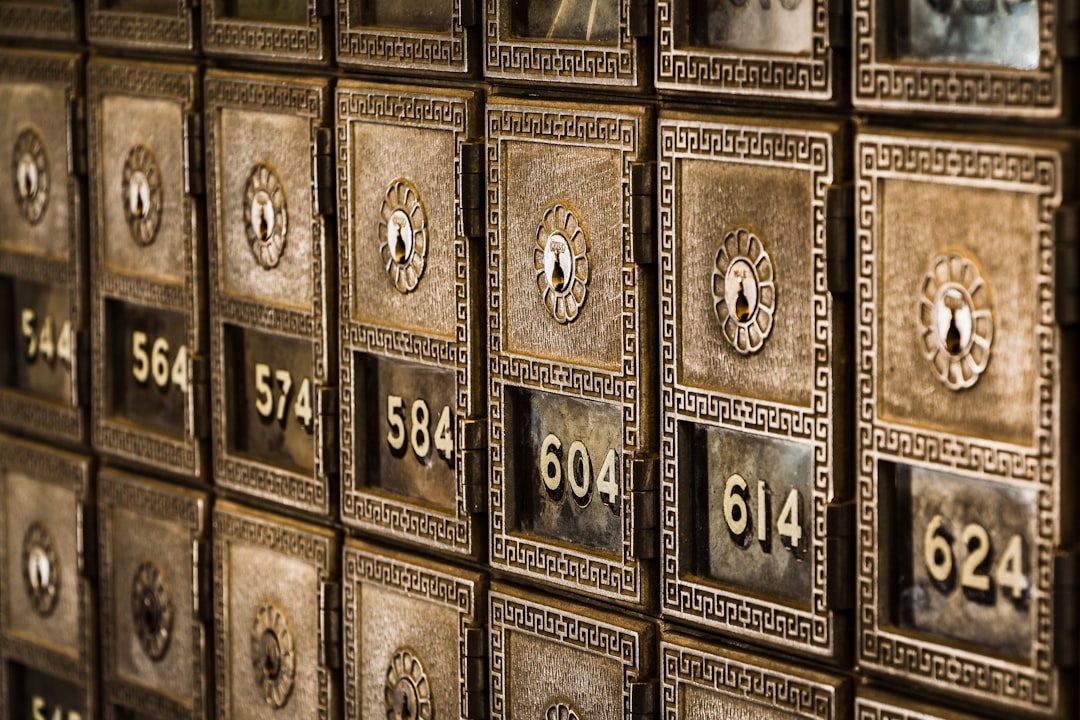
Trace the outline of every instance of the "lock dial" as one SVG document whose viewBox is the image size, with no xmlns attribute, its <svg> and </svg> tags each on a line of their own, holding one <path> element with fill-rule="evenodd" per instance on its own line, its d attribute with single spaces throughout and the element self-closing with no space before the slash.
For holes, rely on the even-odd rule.
<svg viewBox="0 0 1080 720">
<path fill-rule="evenodd" d="M 430 687 L 422 662 L 412 651 L 405 649 L 396 650 L 387 670 L 385 685 L 386 720 L 431 720 L 434 716 Z"/>
<path fill-rule="evenodd" d="M 285 615 L 278 607 L 272 604 L 263 604 L 257 611 L 251 634 L 251 657 L 257 684 L 261 687 L 266 701 L 271 707 L 280 708 L 285 706 L 293 688 L 296 665 L 295 651 L 292 633 Z"/>
<path fill-rule="evenodd" d="M 538 289 L 543 302 L 556 321 L 563 324 L 575 321 L 585 301 L 590 275 L 590 260 L 587 235 L 576 212 L 563 203 L 554 203 L 546 209 L 537 230 L 534 258 Z"/>
<path fill-rule="evenodd" d="M 41 522 L 36 521 L 29 526 L 23 540 L 22 562 L 24 585 L 34 610 L 42 617 L 48 617 L 56 607 L 58 598 L 60 578 L 55 540 L 49 528 Z"/>
<path fill-rule="evenodd" d="M 382 201 L 378 231 L 380 257 L 394 287 L 403 294 L 408 293 L 416 288 L 425 269 L 428 242 L 426 213 L 416 187 L 406 179 L 400 177 L 389 186 Z"/>
<path fill-rule="evenodd" d="M 712 273 L 712 289 L 715 313 L 721 325 L 724 336 L 739 353 L 746 355 L 754 353 L 762 348 L 773 327 L 776 302 L 775 276 L 771 259 L 757 235 L 747 228 L 739 227 L 726 233 L 717 252 Z"/>
<path fill-rule="evenodd" d="M 144 652 L 154 661 L 161 660 L 167 652 L 171 637 L 173 610 L 169 588 L 162 570 L 154 561 L 148 560 L 140 564 L 134 574 L 131 593 L 132 613 L 134 628 Z"/>
<path fill-rule="evenodd" d="M 994 332 L 993 304 L 989 286 L 976 262 L 959 250 L 935 256 L 923 280 L 917 309 L 923 352 L 941 382 L 954 391 L 972 387 L 986 369 L 989 363 Z"/>
<path fill-rule="evenodd" d="M 37 224 L 43 217 L 48 200 L 50 183 L 48 167 L 48 159 L 43 138 L 34 128 L 25 128 L 19 133 L 13 150 L 12 161 L 12 176 L 14 191 L 18 207 L 24 218 L 32 225 Z"/>
<path fill-rule="evenodd" d="M 130 149 L 125 161 L 121 187 L 121 197 L 126 219 L 133 238 L 137 244 L 145 246 L 153 243 L 160 225 L 162 204 L 162 186 L 161 173 L 152 151 L 144 145 L 137 144 Z"/>
<path fill-rule="evenodd" d="M 285 193 L 279 177 L 274 169 L 265 163 L 258 163 L 252 169 L 245 187 L 245 193 L 243 206 L 245 227 L 248 241 L 256 261 L 265 269 L 272 269 L 278 264 L 285 247 L 287 228 L 287 213 Z"/>
</svg>

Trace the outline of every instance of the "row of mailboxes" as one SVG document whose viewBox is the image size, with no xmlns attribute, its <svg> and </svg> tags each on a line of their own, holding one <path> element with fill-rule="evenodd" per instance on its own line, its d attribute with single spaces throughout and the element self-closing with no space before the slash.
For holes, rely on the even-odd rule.
<svg viewBox="0 0 1080 720">
<path fill-rule="evenodd" d="M 115 461 L 204 482 L 388 539 L 489 563 L 501 571 L 777 648 L 844 664 L 852 646 L 861 667 L 999 705 L 1053 711 L 1062 704 L 1062 671 L 1075 663 L 1072 462 L 1063 428 L 1070 428 L 1078 237 L 1072 150 L 1064 140 L 971 140 L 807 122 L 521 99 L 462 90 L 275 77 L 95 58 L 83 72 L 75 56 L 12 52 L 0 54 L 1 142 L 12 147 L 11 185 L 0 197 L 0 305 L 11 352 L 0 355 L 0 421 L 17 431 L 92 444 Z M 86 114 L 90 240 L 84 234 L 80 126 Z"/>
<path fill-rule="evenodd" d="M 841 719 L 962 717 L 854 685 L 850 678 L 769 658 L 634 618 L 489 581 L 485 573 L 459 569 L 339 536 L 336 532 L 221 501 L 212 509 L 208 494 L 107 468 L 94 475 L 88 459 L 4 437 L 0 485 L 6 502 L 1 516 L 0 689 L 9 717 L 77 718 L 138 716 L 165 718 L 353 717 L 424 718 L 656 718 L 757 717 Z"/>
<path fill-rule="evenodd" d="M 250 58 L 265 62 L 327 64 L 332 58 L 343 67 L 370 71 L 413 74 L 482 75 L 496 81 L 567 83 L 633 91 L 651 86 L 666 92 L 701 92 L 742 99 L 841 103 L 849 92 L 857 106 L 870 110 L 924 110 L 1046 118 L 1069 116 L 1076 101 L 1067 93 L 1080 49 L 1080 18 L 1067 0 L 861 0 L 849 6 L 834 0 L 707 0 L 614 0 L 568 3 L 551 0 L 445 0 L 435 3 L 335 0 L 211 0 L 201 3 L 201 24 L 188 0 L 86 0 L 85 7 L 73 0 L 42 3 L 31 0 L 0 1 L 0 26 L 7 37 L 78 40 L 85 13 L 85 33 L 91 45 L 148 52 L 195 52 L 200 44 L 205 54 L 225 58 Z"/>
</svg>

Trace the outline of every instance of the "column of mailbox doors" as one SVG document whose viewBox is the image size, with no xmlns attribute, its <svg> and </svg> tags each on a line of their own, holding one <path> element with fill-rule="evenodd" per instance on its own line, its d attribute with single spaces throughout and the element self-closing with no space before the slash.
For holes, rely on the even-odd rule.
<svg viewBox="0 0 1080 720">
<path fill-rule="evenodd" d="M 696 717 L 746 713 L 807 717 L 932 717 L 970 701 L 980 714 L 1066 717 L 1076 710 L 1074 471 L 1069 444 L 1077 266 L 1075 70 L 1080 24 L 1068 2 L 944 3 L 893 0 L 757 2 L 448 2 L 444 9 L 385 2 L 209 3 L 0 2 L 0 33 L 31 45 L 0 53 L 0 92 L 16 110 L 0 128 L 14 151 L 0 244 L 1 327 L 15 342 L 0 360 L 0 405 L 8 431 L 75 446 L 88 441 L 104 462 L 12 438 L 0 439 L 2 601 L 0 699 L 35 713 L 96 713 L 115 716 L 122 708 L 160 717 L 344 714 L 350 717 Z M 990 117 L 978 139 L 933 124 L 946 118 Z M 74 44 L 83 33 L 96 54 L 84 65 Z M 71 44 L 67 55 L 32 49 L 54 39 Z M 224 69 L 203 70 L 189 61 L 199 51 Z M 1029 122 L 1022 136 L 1004 131 L 1002 118 Z M 924 690 L 941 699 L 921 705 L 902 696 Z"/>
</svg>

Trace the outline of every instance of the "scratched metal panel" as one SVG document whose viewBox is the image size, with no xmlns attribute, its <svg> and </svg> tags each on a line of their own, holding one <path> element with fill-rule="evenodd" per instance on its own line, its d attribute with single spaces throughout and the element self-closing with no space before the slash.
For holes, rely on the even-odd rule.
<svg viewBox="0 0 1080 720">
<path fill-rule="evenodd" d="M 111 48 L 136 50 L 141 52 L 194 53 L 198 51 L 197 17 L 193 8 L 199 0 L 86 0 L 86 34 L 88 42 L 92 45 Z"/>
</svg>

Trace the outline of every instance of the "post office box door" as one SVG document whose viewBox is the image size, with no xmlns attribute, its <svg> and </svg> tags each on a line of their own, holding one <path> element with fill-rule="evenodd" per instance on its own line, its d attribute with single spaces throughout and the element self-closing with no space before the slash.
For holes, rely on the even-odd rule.
<svg viewBox="0 0 1080 720">
<path fill-rule="evenodd" d="M 93 488 L 91 462 L 88 458 L 0 435 L 0 540 L 0 659 L 4 660 L 0 680 L 0 696 L 27 703 L 12 716 L 31 716 L 31 706 L 60 707 L 92 718 L 95 713 L 97 664 L 97 622 L 91 563 L 96 540 L 93 529 Z"/>
<path fill-rule="evenodd" d="M 0 419 L 18 430 L 79 443 L 86 441 L 88 392 L 87 275 L 82 257 L 85 242 L 81 144 L 82 140 L 82 63 L 76 55 L 6 51 L 0 55 L 0 101 L 8 110 L 0 121 L 0 147 L 10 148 L 9 183 L 0 196 L 0 216 L 6 218 L 0 229 L 0 329 L 11 352 L 0 358 Z"/>
<path fill-rule="evenodd" d="M 196 15 L 193 9 L 194 3 L 171 0 L 86 0 L 86 35 L 90 44 L 104 47 L 128 49 L 151 53 L 159 52 L 190 53 L 197 51 Z"/>
<path fill-rule="evenodd" d="M 479 67 L 480 42 L 477 33 L 480 0 L 407 0 L 403 1 L 377 0 L 360 4 L 351 0 L 336 0 L 336 58 L 339 65 L 407 74 L 451 74 L 455 76 L 474 75 Z"/>
<path fill-rule="evenodd" d="M 938 703 L 928 703 L 916 698 L 909 697 L 899 694 L 886 692 L 880 689 L 859 689 L 855 701 L 855 719 L 860 720 L 978 720 L 978 716 L 943 707 Z"/>
<path fill-rule="evenodd" d="M 354 541 L 347 542 L 343 559 L 343 596 L 346 715 L 350 717 L 471 718 L 486 717 L 487 692 L 485 619 L 486 613 L 486 578 L 476 573 L 462 571 Z"/>
<path fill-rule="evenodd" d="M 23 40 L 29 38 L 38 41 L 57 41 L 69 43 L 78 42 L 82 37 L 83 26 L 81 8 L 77 0 L 0 0 L 0 36 L 10 39 Z"/>
<path fill-rule="evenodd" d="M 261 62 L 284 63 L 325 64 L 330 60 L 329 41 L 332 34 L 331 16 L 333 3 L 320 0 L 207 0 L 201 6 L 203 48 L 206 55 L 254 59 Z"/>
<path fill-rule="evenodd" d="M 341 620 L 331 609 L 339 606 L 338 570 L 340 559 L 337 537 L 333 532 L 266 513 L 246 510 L 229 502 L 218 502 L 213 513 L 216 700 L 216 714 L 222 719 L 338 717 L 339 709 L 337 662 L 341 645 L 334 626 Z"/>
<path fill-rule="evenodd" d="M 200 478 L 206 474 L 208 424 L 208 334 L 205 300 L 205 230 L 199 191 L 202 161 L 193 157 L 199 147 L 197 114 L 202 83 L 194 67 L 93 61 L 88 70 L 93 300 L 93 441 L 98 450 L 159 471 Z"/>
<path fill-rule="evenodd" d="M 206 675 L 210 673 L 208 624 L 211 614 L 209 500 L 206 494 L 109 469 L 100 473 L 98 502 L 100 551 L 101 654 L 106 710 L 110 718 L 122 713 L 120 708 L 152 715 L 194 718 L 208 717 L 211 705 L 206 690 Z"/>
</svg>

